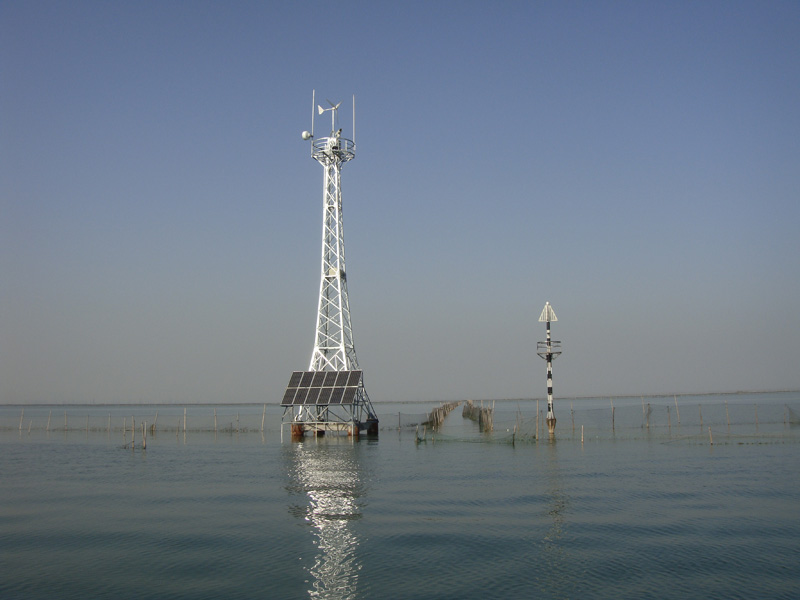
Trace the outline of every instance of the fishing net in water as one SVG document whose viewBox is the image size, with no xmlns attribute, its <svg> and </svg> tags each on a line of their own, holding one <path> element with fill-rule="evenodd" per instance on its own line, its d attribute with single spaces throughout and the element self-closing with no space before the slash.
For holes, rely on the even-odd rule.
<svg viewBox="0 0 800 600">
<path fill-rule="evenodd" d="M 556 409 L 555 437 L 564 440 L 651 440 L 666 443 L 779 443 L 800 441 L 800 405 L 733 403 L 647 403 L 642 401 L 641 405 L 615 406 L 611 403 L 603 408 Z M 448 420 L 458 418 L 451 415 L 441 431 L 435 432 L 423 426 L 417 428 L 416 441 L 435 442 L 462 441 L 488 443 L 524 443 L 549 438 L 544 410 L 492 410 L 490 428 L 460 428 Z"/>
</svg>

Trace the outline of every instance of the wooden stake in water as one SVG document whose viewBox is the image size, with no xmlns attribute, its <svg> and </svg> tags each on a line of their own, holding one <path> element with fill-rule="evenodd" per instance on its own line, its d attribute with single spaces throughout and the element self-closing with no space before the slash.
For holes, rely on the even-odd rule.
<svg viewBox="0 0 800 600">
<path fill-rule="evenodd" d="M 680 424 L 680 420 L 679 409 L 676 396 L 674 396 L 674 398 L 676 409 L 676 413 L 678 425 Z"/>
<path fill-rule="evenodd" d="M 66 433 L 67 429 L 67 414 L 65 410 L 64 417 L 64 430 Z"/>
<path fill-rule="evenodd" d="M 214 408 L 214 430 L 216 434 L 217 432 L 217 410 L 218 409 Z"/>
<path fill-rule="evenodd" d="M 756 403 L 755 408 L 755 422 L 757 428 L 759 423 L 758 418 L 758 406 Z"/>
<path fill-rule="evenodd" d="M 610 398 L 611 407 L 612 411 L 612 431 L 615 430 L 615 409 L 613 403 L 613 398 Z"/>
<path fill-rule="evenodd" d="M 184 435 L 186 432 L 186 408 L 184 408 L 183 428 Z"/>
<path fill-rule="evenodd" d="M 582 424 L 581 429 L 581 442 L 583 445 L 584 441 L 584 427 Z"/>
<path fill-rule="evenodd" d="M 728 430 L 730 430 L 730 422 L 728 409 L 728 405 L 727 400 L 725 400 L 726 418 Z"/>
<path fill-rule="evenodd" d="M 19 426 L 19 430 L 21 433 L 23 426 L 24 412 L 24 408 L 22 408 Z"/>
<path fill-rule="evenodd" d="M 671 407 L 667 406 L 668 420 L 668 431 L 671 431 L 671 419 L 670 408 Z"/>
<path fill-rule="evenodd" d="M 701 429 L 703 425 L 702 413 L 702 409 L 701 405 L 698 405 L 699 410 L 700 424 Z"/>
<path fill-rule="evenodd" d="M 46 429 L 47 432 L 49 432 L 49 428 L 51 419 L 52 410 L 50 410 L 48 415 L 48 419 Z"/>
<path fill-rule="evenodd" d="M 146 451 L 146 422 L 143 422 L 142 427 L 142 449 Z"/>
<path fill-rule="evenodd" d="M 713 445 L 713 439 L 711 429 L 711 427 L 708 427 L 709 438 L 710 440 L 710 445 L 714 446 Z"/>
<path fill-rule="evenodd" d="M 263 434 L 264 428 L 265 418 L 266 408 L 266 404 L 264 404 L 262 415 L 261 431 Z"/>
</svg>

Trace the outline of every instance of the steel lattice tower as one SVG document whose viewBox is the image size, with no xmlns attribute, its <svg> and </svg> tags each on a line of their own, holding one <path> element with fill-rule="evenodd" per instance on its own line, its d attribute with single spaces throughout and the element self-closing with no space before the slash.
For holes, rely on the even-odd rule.
<svg viewBox="0 0 800 600">
<path fill-rule="evenodd" d="M 317 435 L 324 431 L 344 429 L 357 436 L 360 429 L 365 429 L 370 433 L 377 433 L 378 420 L 365 389 L 354 346 L 346 276 L 342 210 L 341 171 L 343 165 L 355 157 L 355 142 L 342 136 L 342 129 L 337 127 L 339 103 L 326 108 L 316 105 L 312 96 L 312 132 L 304 131 L 302 137 L 311 141 L 311 156 L 324 168 L 321 275 L 314 347 L 307 373 L 296 372 L 284 397 L 283 406 L 292 407 L 293 434 L 297 435 L 312 429 Z M 326 137 L 315 137 L 313 131 L 314 107 L 321 114 L 331 112 L 331 134 Z M 334 372 L 341 374 L 341 378 L 322 376 Z"/>
<path fill-rule="evenodd" d="M 324 170 L 321 278 L 315 340 L 309 370 L 315 371 L 334 370 L 358 370 L 358 364 L 354 346 L 347 287 L 342 212 L 341 169 L 343 164 L 355 157 L 355 145 L 353 141 L 341 137 L 341 129 L 334 130 L 338 104 L 328 109 L 318 108 L 319 112 L 332 111 L 332 130 L 330 136 L 312 140 L 312 157 L 322 165 Z"/>
</svg>

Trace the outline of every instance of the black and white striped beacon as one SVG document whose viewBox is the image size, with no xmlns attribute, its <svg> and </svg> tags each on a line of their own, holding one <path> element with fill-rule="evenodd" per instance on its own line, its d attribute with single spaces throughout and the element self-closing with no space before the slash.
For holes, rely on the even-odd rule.
<svg viewBox="0 0 800 600">
<path fill-rule="evenodd" d="M 552 361 L 561 354 L 561 341 L 551 340 L 551 322 L 557 321 L 556 314 L 548 301 L 545 306 L 539 318 L 539 322 L 546 322 L 546 341 L 537 343 L 537 354 L 547 362 L 547 409 L 546 422 L 550 436 L 552 437 L 555 431 L 556 419 L 553 408 L 553 384 Z"/>
</svg>

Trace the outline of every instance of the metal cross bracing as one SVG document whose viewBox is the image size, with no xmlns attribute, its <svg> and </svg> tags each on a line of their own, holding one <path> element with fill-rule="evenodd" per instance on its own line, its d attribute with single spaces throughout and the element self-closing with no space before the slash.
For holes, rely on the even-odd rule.
<svg viewBox="0 0 800 600">
<path fill-rule="evenodd" d="M 315 340 L 309 370 L 357 370 L 358 366 L 354 345 L 348 295 L 343 232 L 341 186 L 341 165 L 354 157 L 354 144 L 349 140 L 343 140 L 337 136 L 315 140 L 312 156 L 323 166 L 325 172 L 324 187 L 321 276 Z"/>
<path fill-rule="evenodd" d="M 312 97 L 312 132 L 303 132 L 303 139 L 311 140 L 311 156 L 324 168 L 321 276 L 314 345 L 309 366 L 309 372 L 360 372 L 353 339 L 346 274 L 342 210 L 341 170 L 343 164 L 355 157 L 355 142 L 341 136 L 342 129 L 337 129 L 338 105 L 331 103 L 329 108 L 317 107 L 320 115 L 331 111 L 331 134 L 326 137 L 315 137 L 313 133 L 313 109 L 314 101 Z M 310 430 L 317 434 L 326 431 L 346 431 L 357 436 L 361 428 L 376 434 L 378 420 L 360 376 L 354 394 L 349 394 L 346 401 L 341 403 L 310 399 L 311 394 L 300 403 L 291 402 L 284 411 L 291 413 L 293 434 L 297 435 Z"/>
</svg>

